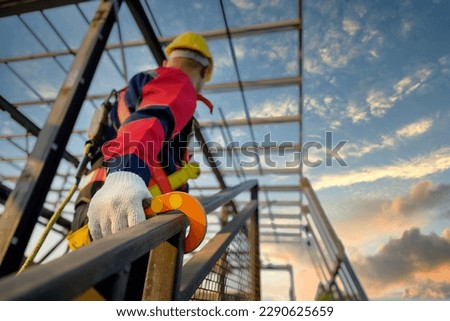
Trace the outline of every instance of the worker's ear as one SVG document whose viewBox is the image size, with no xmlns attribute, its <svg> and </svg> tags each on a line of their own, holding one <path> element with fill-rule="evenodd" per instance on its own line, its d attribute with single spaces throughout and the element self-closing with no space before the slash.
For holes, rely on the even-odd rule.
<svg viewBox="0 0 450 321">
<path fill-rule="evenodd" d="M 204 79 L 206 75 L 207 67 L 202 67 L 201 71 L 200 72 L 201 78 Z"/>
<path fill-rule="evenodd" d="M 163 60 L 163 64 L 162 62 L 163 67 L 166 67 L 167 63 L 167 60 Z"/>
</svg>

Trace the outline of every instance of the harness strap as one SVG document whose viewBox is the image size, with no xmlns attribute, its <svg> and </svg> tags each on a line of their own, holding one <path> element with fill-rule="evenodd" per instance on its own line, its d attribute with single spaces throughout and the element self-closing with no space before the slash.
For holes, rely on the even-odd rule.
<svg viewBox="0 0 450 321">
<path fill-rule="evenodd" d="M 121 124 L 125 121 L 125 119 L 129 117 L 131 113 L 125 101 L 125 91 L 123 90 L 119 92 L 119 94 L 117 106 L 117 113 L 120 125 Z"/>
<path fill-rule="evenodd" d="M 210 111 L 211 115 L 213 111 L 213 104 L 206 98 L 202 95 L 201 94 L 197 94 L 197 100 L 201 101 L 202 102 L 207 106 Z"/>
<path fill-rule="evenodd" d="M 89 185 L 90 184 L 99 181 L 104 182 L 106 178 L 106 168 L 102 167 L 99 167 L 91 171 L 87 176 L 84 183 L 83 184 L 80 189 L 82 189 Z"/>
<path fill-rule="evenodd" d="M 168 177 L 164 170 L 160 165 L 161 164 L 157 164 L 151 168 L 152 177 L 151 178 L 148 186 L 150 187 L 154 185 L 158 185 L 160 189 L 163 194 L 168 193 L 173 191 L 170 184 Z"/>
</svg>

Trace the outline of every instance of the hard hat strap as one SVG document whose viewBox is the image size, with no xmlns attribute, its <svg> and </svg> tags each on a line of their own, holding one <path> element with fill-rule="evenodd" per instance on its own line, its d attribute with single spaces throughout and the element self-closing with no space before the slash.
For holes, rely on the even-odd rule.
<svg viewBox="0 0 450 321">
<path fill-rule="evenodd" d="M 195 52 L 195 51 L 183 49 L 176 49 L 171 52 L 169 57 L 172 58 L 181 57 L 191 59 L 199 63 L 202 67 L 206 68 L 209 66 L 209 62 L 208 58 L 205 57 Z"/>
</svg>

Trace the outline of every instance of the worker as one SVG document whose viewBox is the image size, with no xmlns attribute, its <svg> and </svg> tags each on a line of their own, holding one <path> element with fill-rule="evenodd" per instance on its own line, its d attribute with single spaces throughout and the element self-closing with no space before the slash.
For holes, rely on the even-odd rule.
<svg viewBox="0 0 450 321">
<path fill-rule="evenodd" d="M 146 220 L 143 207 L 143 201 L 151 197 L 148 188 L 151 184 L 158 184 L 164 194 L 169 191 L 167 176 L 177 170 L 189 157 L 187 147 L 188 137 L 191 133 L 193 117 L 197 100 L 201 100 L 212 110 L 212 104 L 200 94 L 205 82 L 210 80 L 213 68 L 213 59 L 206 41 L 201 35 L 191 32 L 186 32 L 176 37 L 165 49 L 167 60 L 157 69 L 136 74 L 130 81 L 127 88 L 119 92 L 118 100 L 111 110 L 108 116 L 109 127 L 117 130 L 117 134 L 101 147 L 102 154 L 96 164 L 102 163 L 81 190 L 76 203 L 76 210 L 72 227 L 75 231 L 87 222 L 91 236 L 95 240 Z"/>
</svg>

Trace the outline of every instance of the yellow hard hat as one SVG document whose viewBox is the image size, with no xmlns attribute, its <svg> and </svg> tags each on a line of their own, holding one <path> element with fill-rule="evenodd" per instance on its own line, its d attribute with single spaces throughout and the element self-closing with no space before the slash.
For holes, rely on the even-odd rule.
<svg viewBox="0 0 450 321">
<path fill-rule="evenodd" d="M 213 58 L 206 41 L 203 36 L 193 32 L 187 32 L 179 35 L 166 47 L 165 51 L 168 57 L 175 49 L 185 49 L 195 51 L 199 53 L 205 57 L 209 60 L 209 65 L 206 70 L 205 81 L 209 81 L 211 77 L 213 68 Z"/>
</svg>

